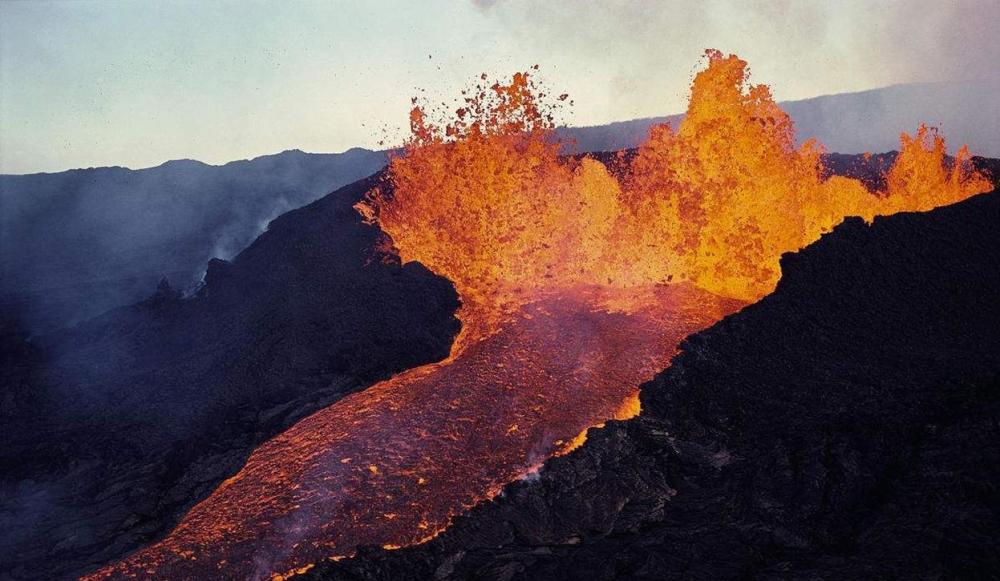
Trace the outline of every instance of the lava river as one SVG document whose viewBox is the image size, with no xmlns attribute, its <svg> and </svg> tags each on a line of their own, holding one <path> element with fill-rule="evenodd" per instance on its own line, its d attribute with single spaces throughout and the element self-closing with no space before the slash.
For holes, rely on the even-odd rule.
<svg viewBox="0 0 1000 581">
<path fill-rule="evenodd" d="M 665 366 L 685 336 L 710 324 L 741 306 L 737 301 L 722 299 L 689 286 L 675 285 L 628 292 L 593 288 L 551 293 L 528 304 L 504 322 L 497 333 L 467 345 L 446 362 L 420 367 L 347 397 L 305 419 L 255 450 L 242 470 L 193 508 L 168 537 L 98 572 L 91 578 L 269 578 L 326 558 L 352 554 L 358 545 L 406 546 L 440 533 L 452 517 L 499 492 L 503 485 L 536 470 L 546 458 L 571 448 L 583 430 L 615 417 L 626 418 L 638 412 L 637 387 Z"/>
</svg>

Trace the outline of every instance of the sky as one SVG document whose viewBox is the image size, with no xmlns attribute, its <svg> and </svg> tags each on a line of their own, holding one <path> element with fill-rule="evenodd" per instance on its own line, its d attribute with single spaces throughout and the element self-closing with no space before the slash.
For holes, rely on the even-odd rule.
<svg viewBox="0 0 1000 581">
<path fill-rule="evenodd" d="M 313 152 L 338 152 L 355 146 L 378 148 L 381 140 L 400 141 L 413 94 L 450 102 L 482 72 L 500 77 L 539 64 L 542 81 L 555 93 L 570 93 L 575 105 L 562 121 L 574 126 L 682 112 L 688 88 L 705 48 L 716 48 L 748 59 L 754 82 L 768 83 L 781 101 L 917 81 L 973 80 L 995 76 L 1000 48 L 993 29 L 1000 20 L 1000 0 L 700 0 L 696 1 L 470 0 L 229 2 L 225 1 L 0 0 L 0 173 L 26 173 L 98 166 L 150 167 L 171 159 L 190 158 L 216 164 L 295 148 Z"/>
</svg>

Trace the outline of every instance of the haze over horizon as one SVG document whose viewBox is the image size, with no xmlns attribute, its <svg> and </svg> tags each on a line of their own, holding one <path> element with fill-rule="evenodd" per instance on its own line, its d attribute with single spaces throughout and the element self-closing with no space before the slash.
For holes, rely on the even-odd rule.
<svg viewBox="0 0 1000 581">
<path fill-rule="evenodd" d="M 974 80 L 995 77 L 1000 45 L 990 42 L 990 26 L 1000 18 L 1000 3 L 983 0 L 951 2 L 757 2 L 566 3 L 480 0 L 460 3 L 265 3 L 239 4 L 58 2 L 0 3 L 0 173 L 29 173 L 95 166 L 151 167 L 171 159 L 190 158 L 215 164 L 286 150 L 341 151 L 354 147 L 380 148 L 380 140 L 400 141 L 410 98 L 422 88 L 431 100 L 450 100 L 480 72 L 504 76 L 537 63 L 548 88 L 570 94 L 576 104 L 562 122 L 579 126 L 683 112 L 689 83 L 707 46 L 739 55 L 750 63 L 754 82 L 770 84 L 777 99 L 785 101 L 913 82 Z"/>
</svg>

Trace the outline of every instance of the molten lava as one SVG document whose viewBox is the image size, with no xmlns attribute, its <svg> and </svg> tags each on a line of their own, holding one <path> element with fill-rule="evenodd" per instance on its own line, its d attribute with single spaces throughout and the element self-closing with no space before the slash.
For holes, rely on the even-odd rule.
<svg viewBox="0 0 1000 581">
<path fill-rule="evenodd" d="M 545 459 L 578 446 L 587 427 L 638 414 L 637 386 L 664 366 L 682 338 L 770 291 L 779 278 L 778 258 L 811 242 L 848 215 L 873 216 L 952 203 L 989 188 L 987 180 L 970 169 L 968 150 L 947 158 L 943 138 L 921 125 L 914 137 L 903 134 L 900 153 L 885 179 L 886 191 L 870 192 L 858 181 L 842 177 L 823 178 L 822 146 L 812 140 L 796 148 L 792 121 L 774 102 L 767 86 L 749 84 L 745 61 L 708 50 L 708 65 L 694 80 L 687 116 L 677 129 L 657 126 L 634 155 L 620 155 L 610 169 L 595 158 L 562 158 L 552 134 L 554 114 L 529 72 L 516 74 L 509 84 L 480 84 L 442 121 L 418 105 L 410 113 L 413 137 L 390 163 L 387 181 L 357 206 L 360 213 L 390 235 L 403 261 L 418 261 L 453 281 L 462 298 L 462 332 L 447 361 L 413 370 L 350 396 L 305 419 L 256 450 L 242 470 L 192 509 L 168 537 L 101 571 L 93 577 L 261 577 L 287 572 L 322 559 L 352 554 L 359 545 L 407 546 L 434 535 L 454 516 L 497 493 L 503 485 L 536 469 Z"/>
<path fill-rule="evenodd" d="M 241 471 L 191 510 L 168 538 L 99 573 L 94 577 L 225 578 L 267 578 L 330 557 L 352 554 L 357 545 L 405 546 L 440 533 L 452 517 L 499 492 L 503 485 L 538 468 L 546 458 L 573 445 L 571 439 L 589 426 L 612 417 L 634 414 L 638 385 L 662 368 L 684 336 L 713 322 L 740 305 L 692 288 L 679 285 L 646 291 L 646 296 L 624 296 L 621 291 L 596 288 L 571 289 L 521 307 L 492 336 L 468 345 L 455 360 L 414 370 L 347 397 L 307 418 L 255 450 Z M 623 301 L 646 305 L 629 313 L 616 310 Z"/>
<path fill-rule="evenodd" d="M 613 224 L 617 208 L 604 207 L 615 200 L 603 188 L 616 186 L 601 164 L 590 161 L 579 163 L 559 158 L 559 144 L 548 138 L 553 127 L 553 114 L 541 102 L 529 73 L 517 73 L 509 85 L 479 85 L 455 112 L 455 120 L 449 124 L 433 124 L 420 106 L 410 112 L 412 138 L 402 155 L 390 161 L 390 184 L 371 193 L 358 209 L 390 234 L 404 260 L 420 262 L 453 281 L 463 300 L 464 339 L 491 333 L 501 312 L 513 310 L 537 289 L 581 282 L 584 277 L 568 270 L 586 266 L 590 249 L 599 248 Z"/>
<path fill-rule="evenodd" d="M 948 160 L 943 138 L 921 125 L 915 137 L 902 134 L 900 154 L 886 178 L 887 191 L 871 193 L 857 180 L 836 176 L 824 178 L 821 145 L 812 139 L 796 149 L 793 122 L 772 99 L 768 86 L 749 84 L 746 61 L 707 50 L 708 67 L 694 78 L 688 112 L 676 132 L 668 124 L 654 127 L 646 143 L 614 173 L 594 159 L 559 157 L 559 144 L 551 140 L 552 116 L 536 95 L 529 73 L 516 74 L 509 85 L 482 86 L 458 109 L 453 122 L 431 123 L 420 106 L 411 111 L 413 138 L 390 166 L 391 187 L 376 191 L 358 208 L 392 237 L 403 260 L 417 260 L 454 281 L 468 308 L 486 312 L 519 304 L 538 289 L 585 284 L 637 287 L 671 281 L 688 281 L 711 292 L 745 300 L 756 299 L 771 291 L 779 276 L 780 254 L 802 248 L 851 214 L 867 218 L 907 210 L 925 210 L 990 189 L 986 178 L 972 171 L 966 147 Z"/>
</svg>

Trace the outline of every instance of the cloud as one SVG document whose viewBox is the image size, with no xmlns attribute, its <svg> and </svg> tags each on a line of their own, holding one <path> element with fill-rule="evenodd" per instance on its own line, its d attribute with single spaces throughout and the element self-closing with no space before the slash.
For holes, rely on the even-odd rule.
<svg viewBox="0 0 1000 581">
<path fill-rule="evenodd" d="M 498 0 L 472 0 L 472 3 L 478 8 L 482 10 L 486 11 L 490 9 L 497 4 Z"/>
</svg>

